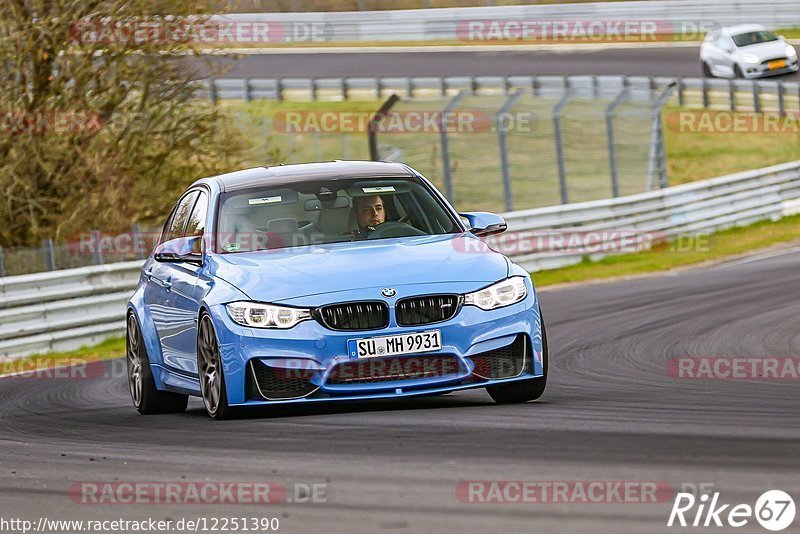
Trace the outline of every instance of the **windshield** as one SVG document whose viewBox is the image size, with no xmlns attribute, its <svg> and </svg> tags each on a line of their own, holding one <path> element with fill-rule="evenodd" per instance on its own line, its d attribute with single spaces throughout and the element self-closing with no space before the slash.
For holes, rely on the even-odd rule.
<svg viewBox="0 0 800 534">
<path fill-rule="evenodd" d="M 422 182 L 414 178 L 402 179 L 360 178 L 350 180 L 342 179 L 275 185 L 227 193 L 221 196 L 217 229 L 216 250 L 220 253 L 233 253 L 331 243 L 380 239 L 396 237 L 437 235 L 461 232 L 462 230 L 452 215 Z"/>
<path fill-rule="evenodd" d="M 744 33 L 734 36 L 733 39 L 737 47 L 743 47 L 756 44 L 778 40 L 778 37 L 770 31 L 763 30 L 761 31 L 756 31 Z"/>
</svg>

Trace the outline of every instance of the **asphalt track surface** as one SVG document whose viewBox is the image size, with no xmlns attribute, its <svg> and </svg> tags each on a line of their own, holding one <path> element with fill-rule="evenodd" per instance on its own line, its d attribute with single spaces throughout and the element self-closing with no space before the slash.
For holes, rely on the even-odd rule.
<svg viewBox="0 0 800 534">
<path fill-rule="evenodd" d="M 677 274 L 543 291 L 540 296 L 551 342 L 551 380 L 542 401 L 520 405 L 494 405 L 483 389 L 424 399 L 280 409 L 233 421 L 209 421 L 195 399 L 186 414 L 142 417 L 131 407 L 124 378 L 64 379 L 0 379 L 0 518 L 116 519 L 219 517 L 279 517 L 283 532 L 664 532 L 673 501 L 639 504 L 468 504 L 456 498 L 457 483 L 470 480 L 580 481 L 601 480 L 662 481 L 679 490 L 682 484 L 712 484 L 724 503 L 755 503 L 757 496 L 768 489 L 781 489 L 800 498 L 800 416 L 799 380 L 698 380 L 677 378 L 666 372 L 669 359 L 684 356 L 800 356 L 800 249 L 794 248 Z M 269 481 L 288 485 L 326 483 L 327 503 L 259 505 L 78 505 L 67 494 L 77 481 Z M 753 521 L 740 531 L 764 531 Z"/>
<path fill-rule="evenodd" d="M 217 77 L 230 78 L 319 77 L 428 76 L 554 75 L 616 75 L 701 77 L 698 46 L 642 46 L 637 48 L 595 48 L 579 50 L 572 49 L 561 51 L 479 51 L 366 53 L 362 51 L 312 54 L 297 53 L 242 56 L 236 61 L 226 58 L 213 58 L 214 62 L 224 69 Z M 800 80 L 800 74 L 796 73 L 772 78 L 786 80 Z"/>
</svg>

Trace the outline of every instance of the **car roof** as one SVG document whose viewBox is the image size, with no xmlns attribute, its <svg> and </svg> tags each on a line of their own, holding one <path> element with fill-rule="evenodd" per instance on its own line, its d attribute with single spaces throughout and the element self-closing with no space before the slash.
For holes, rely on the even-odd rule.
<svg viewBox="0 0 800 534">
<path fill-rule="evenodd" d="M 196 183 L 214 179 L 219 185 L 222 192 L 228 192 L 273 184 L 283 184 L 298 183 L 328 179 L 330 180 L 379 177 L 384 178 L 407 177 L 414 176 L 412 170 L 407 166 L 401 163 L 365 161 L 333 161 L 327 162 L 295 164 L 253 168 L 229 173 L 206 179 L 200 180 Z"/>
<path fill-rule="evenodd" d="M 745 33 L 757 31 L 763 31 L 767 28 L 759 24 L 743 24 L 739 25 L 727 27 L 721 29 L 721 33 L 726 35 L 733 36 Z"/>
</svg>

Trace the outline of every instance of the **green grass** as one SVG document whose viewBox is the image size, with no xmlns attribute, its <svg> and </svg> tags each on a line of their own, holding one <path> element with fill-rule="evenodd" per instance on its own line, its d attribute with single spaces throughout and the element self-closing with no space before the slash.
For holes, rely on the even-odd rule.
<svg viewBox="0 0 800 534">
<path fill-rule="evenodd" d="M 650 251 L 632 254 L 609 256 L 594 262 L 585 258 L 582 263 L 564 268 L 535 272 L 532 276 L 538 288 L 558 284 L 615 278 L 664 271 L 723 259 L 779 244 L 791 242 L 800 239 L 800 215 L 794 215 L 775 222 L 766 221 L 743 227 L 732 228 L 692 239 L 686 238 L 677 243 L 663 243 L 656 246 Z"/>
<path fill-rule="evenodd" d="M 675 107 L 664 107 L 665 125 L 665 141 L 670 185 L 675 185 L 768 166 L 800 159 L 800 127 L 800 122 L 794 120 L 795 128 L 789 127 L 780 132 L 754 132 L 740 131 L 728 133 L 698 133 L 691 131 L 681 131 L 670 114 L 680 110 Z M 752 114 L 734 113 L 733 117 Z"/>
<path fill-rule="evenodd" d="M 125 356 L 126 344 L 125 337 L 109 339 L 95 346 L 85 347 L 72 351 L 33 355 L 10 361 L 0 362 L 0 374 L 5 374 L 23 371 L 29 371 L 33 372 L 53 367 L 86 363 L 110 359 Z"/>
</svg>

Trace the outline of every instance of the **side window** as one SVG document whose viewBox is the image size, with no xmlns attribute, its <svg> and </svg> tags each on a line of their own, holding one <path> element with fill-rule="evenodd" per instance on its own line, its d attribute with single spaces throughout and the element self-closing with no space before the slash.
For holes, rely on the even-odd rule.
<svg viewBox="0 0 800 534">
<path fill-rule="evenodd" d="M 185 235 L 188 236 L 203 236 L 206 227 L 206 223 L 208 206 L 208 197 L 206 193 L 200 192 L 196 202 L 188 219 L 188 223 Z"/>
<path fill-rule="evenodd" d="M 167 241 L 184 236 L 184 229 L 192 208 L 198 195 L 198 192 L 191 192 L 181 199 L 174 210 L 166 229 L 162 241 Z"/>
</svg>

